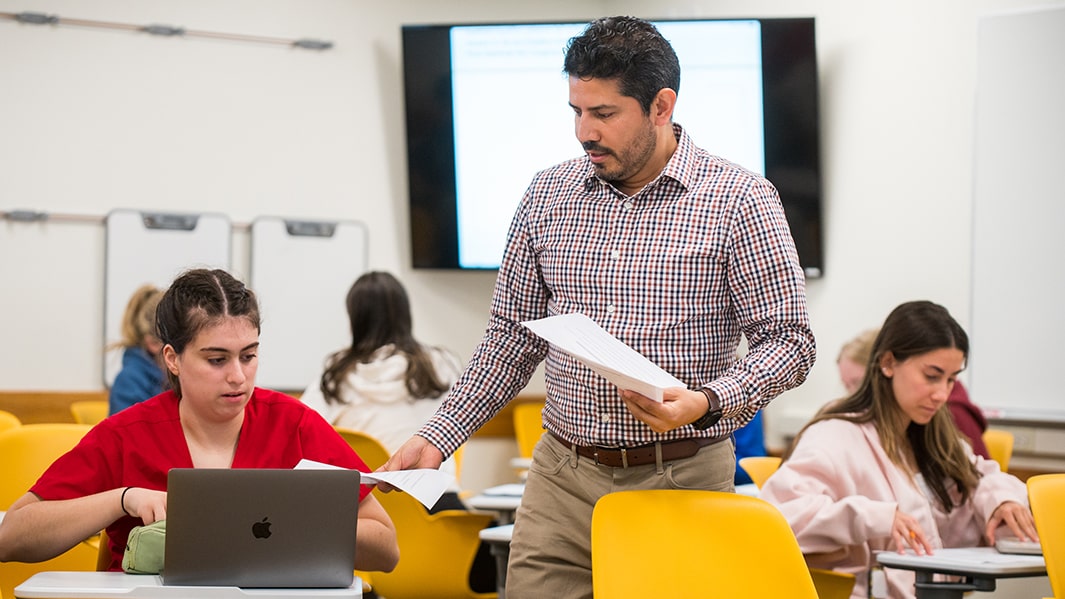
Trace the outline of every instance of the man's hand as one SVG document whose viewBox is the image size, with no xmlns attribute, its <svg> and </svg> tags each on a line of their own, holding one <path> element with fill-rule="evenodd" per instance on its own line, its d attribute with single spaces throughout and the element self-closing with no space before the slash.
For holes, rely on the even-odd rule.
<svg viewBox="0 0 1065 599">
<path fill-rule="evenodd" d="M 438 469 L 443 461 L 443 455 L 441 451 L 431 444 L 424 437 L 414 436 L 403 444 L 400 448 L 378 471 L 392 471 L 425 468 Z M 377 486 L 384 492 L 390 492 L 394 487 L 384 482 L 380 482 Z"/>
<path fill-rule="evenodd" d="M 705 414 L 709 408 L 708 400 L 701 391 L 693 391 L 679 387 L 664 389 L 663 402 L 659 403 L 634 391 L 620 390 L 620 395 L 630 412 L 638 419 L 646 424 L 657 433 L 663 433 L 691 423 Z"/>
</svg>

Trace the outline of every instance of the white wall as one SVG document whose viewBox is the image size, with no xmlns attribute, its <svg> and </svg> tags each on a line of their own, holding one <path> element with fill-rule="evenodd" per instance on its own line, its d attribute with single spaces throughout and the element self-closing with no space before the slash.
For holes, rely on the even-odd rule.
<svg viewBox="0 0 1065 599">
<path fill-rule="evenodd" d="M 413 294 L 417 336 L 469 356 L 483 329 L 493 281 L 491 273 L 428 272 L 409 269 L 399 27 L 403 22 L 586 19 L 610 13 L 631 13 L 651 18 L 762 16 L 812 16 L 817 17 L 824 149 L 826 261 L 823 278 L 809 282 L 808 297 L 821 356 L 806 384 L 776 400 L 768 415 L 773 439 L 799 425 L 814 409 L 841 392 L 833 364 L 838 346 L 856 331 L 875 325 L 900 301 L 926 297 L 948 306 L 965 326 L 970 322 L 971 220 L 977 20 L 988 13 L 1064 3 L 1029 0 L 852 0 L 582 1 L 407 0 L 385 3 L 354 0 L 45 0 L 0 0 L 0 12 L 48 12 L 59 16 L 139 24 L 160 23 L 201 30 L 334 41 L 335 49 L 321 52 L 216 40 L 159 38 L 136 33 L 64 26 L 34 26 L 0 21 L 0 208 L 101 216 L 114 207 L 224 212 L 240 225 L 259 215 L 361 220 L 370 227 L 369 266 L 398 272 Z M 0 222 L 0 388 L 57 390 L 101 388 L 104 230 L 100 221 L 28 223 Z M 238 231 L 234 242 L 235 272 L 247 275 L 247 234 Z M 506 138 L 506 123 L 487 123 L 518 150 L 522 140 Z M 696 141 L 713 151 L 713 139 Z"/>
</svg>

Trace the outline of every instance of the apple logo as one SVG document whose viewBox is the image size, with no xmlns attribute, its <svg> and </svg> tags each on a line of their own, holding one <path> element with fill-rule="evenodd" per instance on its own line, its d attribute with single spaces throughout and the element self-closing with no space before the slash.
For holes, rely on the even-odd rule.
<svg viewBox="0 0 1065 599">
<path fill-rule="evenodd" d="M 252 532 L 255 538 L 269 538 L 272 533 L 270 529 L 272 523 L 268 522 L 268 517 L 264 517 L 262 521 L 256 522 L 252 525 Z"/>
</svg>

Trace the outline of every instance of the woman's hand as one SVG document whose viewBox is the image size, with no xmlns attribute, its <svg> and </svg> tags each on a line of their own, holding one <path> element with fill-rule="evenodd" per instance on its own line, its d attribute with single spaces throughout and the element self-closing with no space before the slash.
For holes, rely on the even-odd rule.
<svg viewBox="0 0 1065 599">
<path fill-rule="evenodd" d="M 896 509 L 892 527 L 892 538 L 899 553 L 904 553 L 908 545 L 918 555 L 931 555 L 934 548 L 915 517 Z"/>
<path fill-rule="evenodd" d="M 992 514 L 987 524 L 985 533 L 990 543 L 994 544 L 996 531 L 1002 524 L 1006 524 L 1016 537 L 1023 541 L 1038 540 L 1038 534 L 1035 527 L 1034 520 L 1030 510 L 1022 504 L 1012 501 L 1006 501 L 999 505 Z"/>
<path fill-rule="evenodd" d="M 146 526 L 157 521 L 166 519 L 167 497 L 166 492 L 153 490 L 137 487 L 120 488 L 120 504 L 124 512 L 131 516 L 140 518 Z"/>
</svg>

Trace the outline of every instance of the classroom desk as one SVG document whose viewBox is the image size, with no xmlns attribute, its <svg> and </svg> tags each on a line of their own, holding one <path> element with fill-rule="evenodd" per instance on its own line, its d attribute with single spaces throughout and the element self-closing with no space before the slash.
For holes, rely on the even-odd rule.
<svg viewBox="0 0 1065 599">
<path fill-rule="evenodd" d="M 968 591 L 995 591 L 997 578 L 1006 578 L 1046 576 L 1046 568 L 1043 556 L 1002 554 L 992 547 L 958 548 L 937 549 L 933 555 L 919 556 L 910 551 L 904 554 L 886 551 L 876 553 L 878 563 L 884 567 L 911 570 L 916 573 L 916 598 L 921 599 L 961 599 Z M 961 582 L 934 581 L 935 574 L 946 574 L 964 577 Z"/>
<path fill-rule="evenodd" d="M 48 571 L 35 574 L 14 589 L 15 599 L 186 599 L 191 596 L 200 599 L 301 599 L 335 598 L 358 599 L 362 597 L 362 581 L 357 576 L 350 587 L 341 589 L 248 589 L 233 587 L 185 586 L 163 585 L 161 575 L 131 575 L 120 572 L 70 572 Z"/>
<path fill-rule="evenodd" d="M 509 548 L 513 530 L 513 524 L 499 526 L 483 529 L 479 533 L 480 539 L 488 545 L 490 552 L 496 559 L 498 599 L 505 599 L 505 585 L 509 553 Z"/>
<path fill-rule="evenodd" d="M 472 509 L 482 511 L 491 511 L 496 513 L 499 524 L 512 524 L 514 520 L 514 515 L 520 504 L 525 484 L 513 483 L 489 488 L 474 496 L 464 499 L 466 506 Z"/>
</svg>

